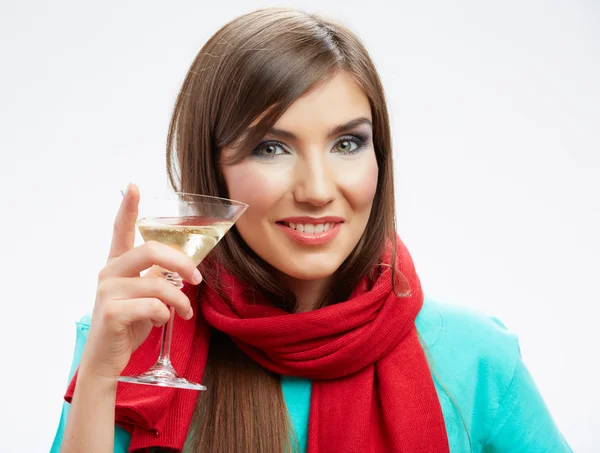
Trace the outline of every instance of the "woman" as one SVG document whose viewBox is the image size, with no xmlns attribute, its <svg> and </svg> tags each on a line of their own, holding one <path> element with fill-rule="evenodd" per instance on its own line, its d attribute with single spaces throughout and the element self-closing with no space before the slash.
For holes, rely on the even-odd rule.
<svg viewBox="0 0 600 453">
<path fill-rule="evenodd" d="M 54 447 L 62 452 L 163 451 L 208 452 L 432 452 L 495 451 L 570 452 L 521 360 L 517 339 L 497 320 L 425 299 L 409 254 L 395 232 L 391 142 L 384 94 L 375 68 L 362 44 L 349 29 L 324 19 L 291 10 L 269 8 L 239 17 L 219 30 L 200 51 L 185 79 L 171 122 L 167 157 L 172 185 L 180 191 L 233 198 L 249 204 L 248 210 L 197 270 L 187 257 L 158 243 L 132 247 L 140 192 L 130 185 L 117 216 L 109 260 L 100 274 L 92 326 L 87 318 L 81 321 L 74 364 L 79 369 L 66 394 L 67 401 Z M 168 304 L 177 314 L 173 351 L 176 368 L 189 378 L 204 382 L 209 390 L 200 392 L 121 384 L 117 389 L 116 376 L 144 371 L 156 355 L 157 329 L 169 319 Z M 179 272 L 189 284 L 183 293 L 160 279 L 138 275 L 154 264 Z"/>
</svg>

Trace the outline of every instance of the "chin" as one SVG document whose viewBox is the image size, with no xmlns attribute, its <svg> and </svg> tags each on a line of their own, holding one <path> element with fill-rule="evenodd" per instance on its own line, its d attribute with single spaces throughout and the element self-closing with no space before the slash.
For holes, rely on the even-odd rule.
<svg viewBox="0 0 600 453">
<path fill-rule="evenodd" d="M 321 280 L 329 278 L 336 272 L 339 266 L 316 266 L 307 264 L 304 266 L 285 266 L 279 269 L 279 271 L 294 279 L 309 281 Z"/>
</svg>

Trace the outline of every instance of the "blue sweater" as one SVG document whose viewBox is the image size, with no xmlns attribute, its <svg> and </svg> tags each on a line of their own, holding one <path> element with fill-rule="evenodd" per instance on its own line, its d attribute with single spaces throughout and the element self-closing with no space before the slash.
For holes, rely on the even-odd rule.
<svg viewBox="0 0 600 453">
<path fill-rule="evenodd" d="M 513 334 L 497 319 L 471 310 L 437 302 L 426 297 L 423 307 L 416 320 L 416 326 L 426 352 L 444 417 L 451 453 L 468 452 L 553 453 L 572 452 L 553 420 L 532 378 L 522 360 L 517 337 Z M 290 376 L 281 376 L 282 391 L 299 444 L 301 453 L 306 453 L 311 389 L 311 380 Z M 77 336 L 74 357 L 70 373 L 71 378 L 79 363 L 90 325 L 90 317 L 83 317 L 77 325 Z M 51 453 L 59 453 L 70 406 L 64 402 L 61 417 Z M 115 433 L 115 453 L 126 453 L 131 435 L 117 427 Z"/>
</svg>

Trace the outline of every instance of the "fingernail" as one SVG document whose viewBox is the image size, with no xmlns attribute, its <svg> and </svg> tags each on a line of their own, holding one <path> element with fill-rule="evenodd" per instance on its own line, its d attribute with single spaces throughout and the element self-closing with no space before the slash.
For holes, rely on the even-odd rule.
<svg viewBox="0 0 600 453">
<path fill-rule="evenodd" d="M 193 310 L 190 306 L 190 308 L 186 316 L 186 320 L 188 320 L 192 318 L 193 316 Z"/>
<path fill-rule="evenodd" d="M 198 269 L 195 269 L 193 275 L 194 280 L 196 284 L 202 283 L 201 282 L 202 280 L 202 276 Z"/>
<path fill-rule="evenodd" d="M 128 194 L 130 186 L 130 185 L 129 183 L 125 189 L 120 191 L 123 197 L 126 197 L 127 193 Z"/>
</svg>

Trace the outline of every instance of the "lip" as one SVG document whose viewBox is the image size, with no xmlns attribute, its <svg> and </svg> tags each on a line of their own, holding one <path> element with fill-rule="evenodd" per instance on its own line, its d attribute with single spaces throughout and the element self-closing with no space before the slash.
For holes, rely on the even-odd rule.
<svg viewBox="0 0 600 453">
<path fill-rule="evenodd" d="M 316 218 L 307 216 L 301 216 L 297 217 L 290 217 L 278 220 L 278 223 L 284 222 L 288 223 L 305 224 L 337 223 L 343 223 L 344 219 L 340 217 L 330 216 Z"/>
<path fill-rule="evenodd" d="M 337 237 L 343 222 L 338 222 L 326 232 L 318 233 L 306 233 L 295 230 L 286 225 L 279 223 L 276 224 L 280 229 L 292 239 L 301 244 L 306 245 L 315 246 L 327 244 Z M 292 223 L 335 223 L 332 221 L 327 222 L 319 218 L 319 222 L 295 221 L 289 221 Z M 322 218 L 326 220 L 331 218 Z M 298 220 L 302 218 L 294 218 Z M 284 221 L 288 223 L 288 220 Z"/>
</svg>

